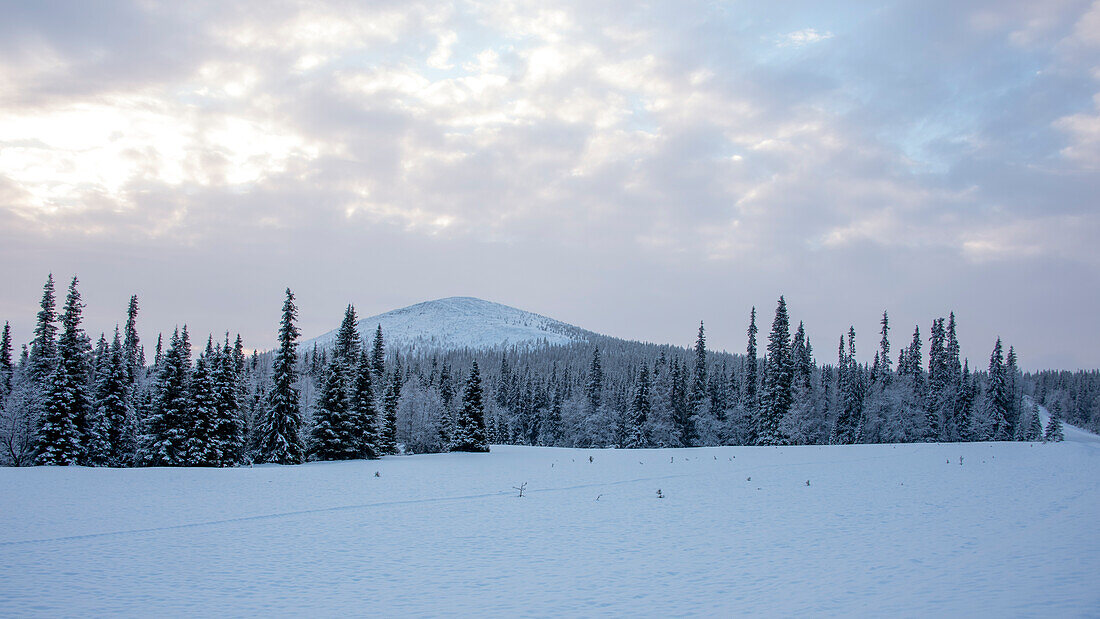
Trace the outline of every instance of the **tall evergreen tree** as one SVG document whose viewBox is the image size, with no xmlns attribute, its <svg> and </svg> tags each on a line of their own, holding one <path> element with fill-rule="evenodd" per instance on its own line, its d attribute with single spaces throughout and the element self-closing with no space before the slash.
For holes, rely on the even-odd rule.
<svg viewBox="0 0 1100 619">
<path fill-rule="evenodd" d="M 118 467 L 132 464 L 135 446 L 133 442 L 133 417 L 127 400 L 129 392 L 123 348 L 117 326 L 105 370 L 99 378 L 95 386 L 95 412 L 89 437 L 88 454 L 89 461 L 92 465 Z"/>
<path fill-rule="evenodd" d="M 242 376 L 244 363 L 243 348 L 230 347 L 228 331 L 223 344 L 216 350 L 213 359 L 211 374 L 216 394 L 216 412 L 213 425 L 213 440 L 217 447 L 217 466 L 232 466 L 242 461 L 244 456 L 244 413 L 242 404 L 243 394 Z M 239 334 L 236 346 L 242 347 Z"/>
<path fill-rule="evenodd" d="M 70 284 L 61 319 L 62 331 L 57 343 L 57 366 L 51 378 L 45 398 L 44 416 L 38 430 L 38 452 L 37 463 L 45 465 L 68 465 L 80 463 L 85 457 L 85 436 L 87 432 L 87 416 L 91 401 L 87 389 L 89 366 L 90 343 L 81 325 L 83 305 L 77 288 L 78 280 L 75 275 Z"/>
<path fill-rule="evenodd" d="M 140 355 L 140 340 L 137 330 L 137 318 L 139 307 L 137 295 L 132 295 L 129 301 L 122 348 L 127 380 L 128 384 L 132 385 L 136 382 L 142 369 L 143 362 L 139 359 Z"/>
<path fill-rule="evenodd" d="M 934 319 L 931 330 L 928 369 L 928 385 L 927 398 L 925 403 L 926 423 L 924 439 L 931 442 L 937 441 L 943 438 L 942 431 L 944 423 L 949 417 L 949 410 L 948 401 L 950 385 L 950 378 L 945 327 L 943 318 Z"/>
<path fill-rule="evenodd" d="M 187 329 L 185 325 L 181 335 L 179 328 L 175 330 L 160 364 L 150 414 L 146 417 L 142 445 L 142 459 L 146 464 L 154 466 L 181 466 L 187 464 L 187 441 L 191 426 L 190 411 L 190 342 Z"/>
<path fill-rule="evenodd" d="M 792 402 L 792 363 L 790 352 L 789 319 L 785 299 L 781 296 L 778 303 L 769 339 L 764 390 L 759 417 L 757 445 L 783 445 L 787 440 L 781 433 L 780 424 L 790 409 Z"/>
<path fill-rule="evenodd" d="M 378 324 L 374 338 L 371 353 L 372 367 L 374 375 L 374 381 L 380 385 L 385 374 L 385 346 L 382 329 L 380 324 Z"/>
<path fill-rule="evenodd" d="M 348 409 L 350 399 L 345 391 L 346 380 L 344 373 L 348 370 L 340 355 L 334 354 L 325 369 L 322 389 L 316 406 L 311 436 L 310 455 L 319 460 L 345 460 L 358 458 L 360 454 L 360 446 L 356 438 L 357 432 Z"/>
<path fill-rule="evenodd" d="M 457 418 L 455 430 L 451 445 L 451 451 L 476 452 L 489 452 L 489 446 L 486 439 L 486 433 L 482 384 L 478 364 L 474 361 L 464 390 L 462 405 Z"/>
<path fill-rule="evenodd" d="M 1032 404 L 1029 411 L 1027 429 L 1024 436 L 1024 440 L 1032 442 L 1042 440 L 1044 437 L 1043 429 L 1038 411 L 1037 405 Z"/>
<path fill-rule="evenodd" d="M 55 289 L 52 272 L 44 286 L 33 339 L 30 346 L 29 359 L 30 377 L 40 392 L 44 390 L 54 372 L 57 358 L 57 324 L 58 318 L 55 306 Z"/>
<path fill-rule="evenodd" d="M 602 400 L 604 384 L 604 376 L 601 363 L 599 347 L 597 346 L 594 350 L 588 373 L 588 378 L 585 390 L 585 396 L 589 405 L 590 414 L 599 410 Z"/>
<path fill-rule="evenodd" d="M 691 386 L 689 393 L 689 405 L 692 415 L 697 417 L 701 415 L 708 399 L 707 382 L 706 348 L 704 326 L 701 320 L 694 349 L 694 362 Z"/>
<path fill-rule="evenodd" d="M 880 380 L 884 386 L 889 384 L 892 374 L 890 353 L 889 330 L 889 321 L 887 312 L 884 310 L 880 325 L 880 329 L 879 370 L 875 380 Z"/>
<path fill-rule="evenodd" d="M 297 380 L 297 342 L 300 332 L 295 324 L 297 313 L 293 293 L 287 288 L 279 334 L 279 347 L 276 352 L 273 370 L 274 385 L 269 393 L 258 453 L 260 461 L 282 464 L 296 464 L 303 462 L 304 450 L 299 432 L 302 423 L 299 402 L 299 391 L 296 386 Z"/>
<path fill-rule="evenodd" d="M 0 406 L 2 406 L 4 398 L 11 392 L 12 384 L 12 379 L 14 368 L 12 360 L 12 341 L 10 325 L 6 320 L 0 339 Z"/>
<path fill-rule="evenodd" d="M 985 414 L 990 426 L 991 439 L 1000 441 L 1010 439 L 1006 418 L 1008 413 L 1008 387 L 1006 381 L 1002 344 L 1000 338 L 998 337 L 990 359 L 988 374 L 988 383 L 985 402 L 986 408 Z"/>
<path fill-rule="evenodd" d="M 750 324 L 747 330 L 747 346 L 743 369 L 741 373 L 742 379 L 741 393 L 744 415 L 741 421 L 745 434 L 746 444 L 755 444 L 757 439 L 757 414 L 759 402 L 758 391 L 758 362 L 756 312 L 753 305 L 750 315 Z"/>
<path fill-rule="evenodd" d="M 370 356 L 365 349 L 361 351 L 355 373 L 355 378 L 350 396 L 351 398 L 349 409 L 354 429 L 354 439 L 358 449 L 358 457 L 371 459 L 378 458 L 381 454 L 378 429 L 380 422 L 379 416 L 376 410 L 372 379 L 373 371 Z"/>
<path fill-rule="evenodd" d="M 212 373 L 215 354 L 211 336 L 205 350 L 198 358 L 191 376 L 187 411 L 186 438 L 184 449 L 183 464 L 191 466 L 217 466 L 221 460 L 220 450 L 215 437 L 218 412 L 218 395 Z"/>
<path fill-rule="evenodd" d="M 336 335 L 333 347 L 333 356 L 345 365 L 343 373 L 347 379 L 350 375 L 347 371 L 357 364 L 362 345 L 361 339 L 357 325 L 358 321 L 354 306 L 349 304 L 346 309 L 344 317 Z"/>
<path fill-rule="evenodd" d="M 636 388 L 630 411 L 627 437 L 624 447 L 631 448 L 641 448 L 649 446 L 649 438 L 646 429 L 646 424 L 651 413 L 650 390 L 648 366 L 643 364 L 640 371 Z"/>
<path fill-rule="evenodd" d="M 382 422 L 379 430 L 380 440 L 379 438 L 380 451 L 384 454 L 394 454 L 398 453 L 397 442 L 397 415 L 402 385 L 402 376 L 399 358 L 395 362 L 394 372 L 390 379 L 383 397 L 382 408 Z"/>
</svg>

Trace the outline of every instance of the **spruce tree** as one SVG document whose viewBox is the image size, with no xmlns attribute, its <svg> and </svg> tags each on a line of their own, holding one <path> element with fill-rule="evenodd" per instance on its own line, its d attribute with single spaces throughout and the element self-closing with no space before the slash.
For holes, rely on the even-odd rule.
<svg viewBox="0 0 1100 619">
<path fill-rule="evenodd" d="M 211 336 L 205 350 L 198 358 L 191 376 L 187 414 L 186 437 L 184 449 L 183 464 L 191 466 L 218 466 L 221 461 L 221 453 L 215 437 L 218 412 L 218 395 L 212 372 L 215 355 Z"/>
<path fill-rule="evenodd" d="M 486 432 L 482 385 L 479 369 L 476 360 L 472 366 L 463 394 L 462 405 L 457 418 L 455 430 L 450 447 L 451 451 L 470 452 L 489 452 L 489 447 L 486 437 Z"/>
<path fill-rule="evenodd" d="M 790 409 L 792 402 L 792 361 L 790 356 L 789 318 L 784 297 L 780 296 L 769 339 L 764 390 L 759 418 L 757 445 L 780 445 L 786 442 L 779 426 Z"/>
<path fill-rule="evenodd" d="M 1044 441 L 1049 442 L 1060 442 L 1064 440 L 1063 424 L 1061 419 L 1062 411 L 1060 402 L 1056 401 L 1053 406 L 1050 412 L 1050 417 L 1044 435 Z"/>
<path fill-rule="evenodd" d="M 297 311 L 292 292 L 287 287 L 279 335 L 279 347 L 276 353 L 273 369 L 273 386 L 269 394 L 262 427 L 258 452 L 259 461 L 283 464 L 297 464 L 303 461 L 304 451 L 300 435 L 301 415 L 299 404 L 299 392 L 295 385 L 297 381 L 297 340 L 300 334 L 295 322 Z"/>
<path fill-rule="evenodd" d="M 80 463 L 84 459 L 88 409 L 91 403 L 87 388 L 89 369 L 90 342 L 81 326 L 83 305 L 77 288 L 78 280 L 75 275 L 71 282 L 61 318 L 62 330 L 56 346 L 57 364 L 49 383 L 44 402 L 44 414 L 38 430 L 38 452 L 37 463 L 44 465 L 68 465 Z"/>
<path fill-rule="evenodd" d="M 758 394 L 758 354 L 756 337 L 758 332 L 755 309 L 753 305 L 750 315 L 750 324 L 747 330 L 747 347 L 742 374 L 743 382 L 741 390 L 743 411 L 745 411 L 742 424 L 746 432 L 746 444 L 755 444 L 757 439 L 757 414 L 759 401 Z"/>
<path fill-rule="evenodd" d="M 925 403 L 926 423 L 924 439 L 929 442 L 934 442 L 943 438 L 942 431 L 943 424 L 949 417 L 947 402 L 949 393 L 950 379 L 946 345 L 946 334 L 943 317 L 933 320 L 930 341 L 928 373 L 928 389 Z"/>
<path fill-rule="evenodd" d="M 0 339 L 0 406 L 3 406 L 3 401 L 11 391 L 12 385 L 12 379 L 14 368 L 12 360 L 12 342 L 10 325 L 6 320 Z"/>
<path fill-rule="evenodd" d="M 1033 442 L 1044 439 L 1044 433 L 1037 405 L 1032 404 L 1029 412 L 1027 429 L 1024 437 L 1026 441 Z"/>
<path fill-rule="evenodd" d="M 181 333 L 178 327 L 174 332 L 167 349 L 163 353 L 154 390 L 153 401 L 150 412 L 146 418 L 142 444 L 142 460 L 150 466 L 181 466 L 187 464 L 187 441 L 190 431 L 190 342 L 186 325 Z"/>
<path fill-rule="evenodd" d="M 243 351 L 230 347 L 227 331 L 223 345 L 215 351 L 211 374 L 216 395 L 216 412 L 213 425 L 213 440 L 217 449 L 217 466 L 232 466 L 242 461 L 244 454 L 244 419 L 242 403 L 243 389 L 241 382 L 241 373 L 243 369 Z M 238 346 L 242 343 L 238 335 Z"/>
<path fill-rule="evenodd" d="M 89 438 L 88 453 L 89 463 L 96 466 L 120 467 L 132 464 L 134 451 L 133 436 L 133 417 L 127 400 L 129 393 L 123 347 L 117 326 L 104 372 L 100 375 L 95 386 L 95 394 L 94 415 Z"/>
<path fill-rule="evenodd" d="M 707 398 L 707 377 L 705 336 L 703 323 L 701 320 L 694 349 L 694 362 L 691 386 L 689 394 L 689 405 L 692 415 L 697 417 L 702 414 Z"/>
<path fill-rule="evenodd" d="M 133 385 L 138 379 L 143 363 L 140 359 L 140 340 L 137 330 L 137 317 L 139 308 L 137 295 L 132 295 L 129 301 L 122 348 L 127 380 L 128 384 Z"/>
<path fill-rule="evenodd" d="M 985 400 L 986 410 L 986 416 L 991 426 L 991 440 L 1003 441 L 1011 438 L 1008 433 L 1007 417 L 1008 411 L 1008 392 L 1001 339 L 998 337 L 994 348 L 991 354 L 988 373 L 989 377 Z"/>
<path fill-rule="evenodd" d="M 402 384 L 400 362 L 398 358 L 395 362 L 394 372 L 390 379 L 383 397 L 382 408 L 382 422 L 378 430 L 379 434 L 379 446 L 381 453 L 390 455 L 398 453 L 397 442 L 397 414 Z"/>
<path fill-rule="evenodd" d="M 346 379 L 344 374 L 347 370 L 345 363 L 339 355 L 334 355 L 325 369 L 322 388 L 315 408 L 311 433 L 310 455 L 317 460 L 345 460 L 358 458 L 360 454 L 360 446 L 356 438 L 357 432 L 349 411 L 349 403 L 350 399 L 345 391 Z"/>
<path fill-rule="evenodd" d="M 602 400 L 604 381 L 604 376 L 601 361 L 599 347 L 597 346 L 594 350 L 588 373 L 588 379 L 585 388 L 585 396 L 589 406 L 589 414 L 593 414 L 600 409 Z"/>
<path fill-rule="evenodd" d="M 385 374 L 385 347 L 382 329 L 380 324 L 378 324 L 372 345 L 371 354 L 372 369 L 374 374 L 374 381 L 380 385 Z"/>
<path fill-rule="evenodd" d="M 355 369 L 355 376 L 350 397 L 349 411 L 351 415 L 354 432 L 353 438 L 357 447 L 358 457 L 372 459 L 377 458 L 381 455 L 378 430 L 379 424 L 379 416 L 376 411 L 372 380 L 373 370 L 370 356 L 364 349 L 360 353 L 358 363 Z"/>
<path fill-rule="evenodd" d="M 892 376 L 889 335 L 889 321 L 887 311 L 884 310 L 880 325 L 880 329 L 879 370 L 878 374 L 874 379 L 881 382 L 884 387 L 890 383 Z"/>
<path fill-rule="evenodd" d="M 357 364 L 362 345 L 361 339 L 357 325 L 358 321 L 354 306 L 349 304 L 346 309 L 344 317 L 336 335 L 333 347 L 333 356 L 343 364 L 345 377 L 350 377 L 349 370 Z"/>
<path fill-rule="evenodd" d="M 51 272 L 44 287 L 33 338 L 30 348 L 29 357 L 30 378 L 40 391 L 44 390 L 53 374 L 57 355 L 57 324 L 58 318 L 55 306 L 55 291 L 54 282 Z"/>
<path fill-rule="evenodd" d="M 640 371 L 636 388 L 630 411 L 628 431 L 624 447 L 629 448 L 641 448 L 649 446 L 649 439 L 646 429 L 646 425 L 651 412 L 649 374 L 647 365 L 643 364 Z"/>
</svg>

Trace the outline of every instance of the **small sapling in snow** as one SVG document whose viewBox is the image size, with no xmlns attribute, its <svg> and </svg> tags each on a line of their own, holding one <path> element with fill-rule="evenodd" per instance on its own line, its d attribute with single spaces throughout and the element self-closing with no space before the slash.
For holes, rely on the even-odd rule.
<svg viewBox="0 0 1100 619">
<path fill-rule="evenodd" d="M 527 485 L 527 482 L 523 482 L 520 486 L 515 486 L 512 488 L 518 491 L 517 498 L 522 498 L 524 495 L 525 489 Z"/>
<path fill-rule="evenodd" d="M 656 497 L 659 499 L 661 499 L 665 498 L 663 494 L 661 489 L 657 489 L 656 493 Z"/>
</svg>

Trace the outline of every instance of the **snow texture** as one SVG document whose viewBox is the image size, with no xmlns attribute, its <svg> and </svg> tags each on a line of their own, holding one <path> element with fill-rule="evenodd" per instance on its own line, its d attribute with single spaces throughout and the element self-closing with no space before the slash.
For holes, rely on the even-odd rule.
<svg viewBox="0 0 1100 619">
<path fill-rule="evenodd" d="M 377 325 L 381 325 L 387 347 L 414 348 L 421 350 L 484 349 L 518 347 L 523 348 L 544 344 L 560 345 L 587 340 L 592 334 L 582 329 L 553 319 L 500 304 L 469 297 L 452 297 L 417 304 L 360 320 L 357 327 L 365 343 L 372 343 Z M 316 343 L 323 347 L 331 345 L 335 338 L 336 330 L 303 343 L 303 350 L 308 350 Z"/>
<path fill-rule="evenodd" d="M 209 616 L 303 615 L 674 616 L 686 615 L 1093 616 L 1100 610 L 1100 528 L 1100 443 L 1071 440 L 1064 444 L 1003 443 L 616 450 L 494 447 L 491 454 L 439 454 L 358 461 L 227 469 L 94 469 L 70 467 L 0 469 L 0 606 L 6 616 L 194 615 Z M 514 488 L 527 483 L 522 499 Z"/>
</svg>

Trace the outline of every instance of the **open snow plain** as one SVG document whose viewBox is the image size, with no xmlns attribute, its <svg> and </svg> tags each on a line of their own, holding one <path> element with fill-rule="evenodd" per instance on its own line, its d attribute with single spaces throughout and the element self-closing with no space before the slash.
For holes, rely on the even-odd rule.
<svg viewBox="0 0 1100 619">
<path fill-rule="evenodd" d="M 786 614 L 906 616 L 1100 616 L 1100 442 L 1083 432 L 1064 444 L 921 444 L 832 447 L 716 448 L 641 451 L 495 447 L 489 455 L 441 454 L 352 462 L 227 469 L 103 469 L 69 468 L 0 469 L 0 613 L 5 616 L 200 615 L 468 614 L 542 616 Z M 512 488 L 527 482 L 524 498 Z"/>
</svg>

